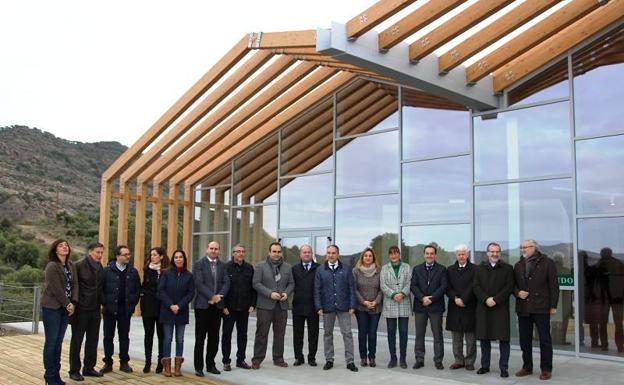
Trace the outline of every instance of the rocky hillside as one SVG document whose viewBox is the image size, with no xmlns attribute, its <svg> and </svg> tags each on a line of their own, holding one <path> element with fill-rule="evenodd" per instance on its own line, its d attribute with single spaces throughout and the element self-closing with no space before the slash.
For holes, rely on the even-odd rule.
<svg viewBox="0 0 624 385">
<path fill-rule="evenodd" d="M 20 126 L 0 127 L 0 218 L 7 218 L 16 223 L 24 224 L 56 219 L 58 214 L 64 212 L 70 215 L 82 214 L 95 219 L 98 215 L 100 176 L 112 162 L 122 154 L 126 147 L 117 142 L 84 143 L 65 140 L 35 128 Z"/>
</svg>

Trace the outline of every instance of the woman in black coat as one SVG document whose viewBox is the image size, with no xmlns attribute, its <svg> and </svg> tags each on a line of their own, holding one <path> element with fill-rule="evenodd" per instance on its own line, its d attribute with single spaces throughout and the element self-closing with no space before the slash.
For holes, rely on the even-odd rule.
<svg viewBox="0 0 624 385">
<path fill-rule="evenodd" d="M 156 369 L 156 373 L 162 372 L 163 337 L 163 329 L 159 322 L 160 302 L 158 298 L 158 285 L 161 274 L 169 265 L 169 259 L 164 248 L 160 247 L 155 247 L 150 250 L 150 256 L 147 260 L 144 266 L 144 273 L 140 296 L 140 306 L 144 329 L 145 366 L 142 372 L 146 373 L 150 372 L 152 355 L 153 339 L 155 329 L 158 339 L 158 360 Z"/>
</svg>

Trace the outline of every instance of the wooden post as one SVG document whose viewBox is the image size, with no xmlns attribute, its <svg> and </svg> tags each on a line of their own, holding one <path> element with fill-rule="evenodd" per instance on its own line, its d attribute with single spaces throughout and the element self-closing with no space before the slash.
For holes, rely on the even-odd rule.
<svg viewBox="0 0 624 385">
<path fill-rule="evenodd" d="M 151 241 L 151 246 L 154 247 L 161 246 L 162 242 L 162 229 L 162 200 L 163 188 L 162 184 L 158 183 L 153 183 L 153 190 L 152 194 L 155 200 L 152 204 L 152 218 Z"/>
<path fill-rule="evenodd" d="M 170 183 L 169 188 L 169 199 L 170 197 L 168 212 L 167 235 L 167 251 L 170 258 L 173 256 L 173 252 L 179 247 L 177 246 L 178 240 L 178 231 L 179 201 L 179 186 L 173 183 Z"/>
<path fill-rule="evenodd" d="M 147 195 L 147 183 L 142 181 L 137 181 L 137 193 L 135 221 L 134 248 L 134 267 L 139 271 L 139 275 L 143 278 L 143 269 L 145 249 L 145 237 L 146 217 Z"/>
<path fill-rule="evenodd" d="M 111 181 L 104 178 L 102 178 L 101 182 L 100 203 L 99 226 L 98 236 L 99 242 L 103 244 L 105 249 L 103 260 L 104 266 L 108 261 L 108 256 L 111 250 L 108 250 L 110 227 L 110 214 L 112 199 L 112 185 Z"/>
<path fill-rule="evenodd" d="M 186 258 L 190 261 L 191 253 L 190 246 L 191 248 L 192 225 L 192 213 L 193 209 L 192 196 L 192 186 L 188 185 L 189 186 L 185 185 L 184 192 L 184 197 L 185 205 L 184 203 L 183 226 L 183 249 L 186 253 L 189 258 Z"/>
<path fill-rule="evenodd" d="M 123 179 L 120 183 L 120 193 L 118 218 L 117 231 L 117 245 L 127 245 L 128 239 L 128 211 L 130 198 L 129 185 L 128 181 L 123 181 Z"/>
</svg>

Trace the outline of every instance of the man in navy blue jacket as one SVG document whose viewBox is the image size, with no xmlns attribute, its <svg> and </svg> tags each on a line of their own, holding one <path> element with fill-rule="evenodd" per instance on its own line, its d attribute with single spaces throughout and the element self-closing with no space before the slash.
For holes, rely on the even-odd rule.
<svg viewBox="0 0 624 385">
<path fill-rule="evenodd" d="M 339 260 L 339 248 L 335 245 L 328 246 L 325 264 L 317 269 L 314 285 L 314 303 L 319 316 L 323 317 L 324 327 L 324 351 L 326 363 L 322 369 L 327 370 L 332 369 L 334 359 L 333 330 L 336 319 L 338 319 L 345 349 L 345 357 L 348 369 L 354 372 L 359 371 L 354 362 L 354 348 L 351 327 L 351 316 L 354 312 L 357 305 L 353 281 L 352 271 L 350 267 L 342 264 Z"/>
<path fill-rule="evenodd" d="M 424 340 L 427 322 L 429 321 L 434 340 L 434 359 L 435 367 L 440 370 L 444 369 L 442 362 L 444 354 L 442 323 L 442 315 L 445 309 L 444 298 L 447 287 L 447 276 L 445 267 L 436 262 L 437 248 L 431 244 L 424 247 L 424 263 L 414 266 L 411 281 L 411 291 L 414 297 L 414 304 L 413 309 L 415 316 L 416 339 L 415 344 L 415 354 L 416 362 L 412 368 L 418 369 L 424 366 L 425 345 Z"/>
</svg>

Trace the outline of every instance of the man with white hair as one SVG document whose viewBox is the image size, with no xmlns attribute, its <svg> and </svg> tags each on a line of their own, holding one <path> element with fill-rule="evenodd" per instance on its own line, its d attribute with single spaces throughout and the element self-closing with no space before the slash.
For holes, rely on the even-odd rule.
<svg viewBox="0 0 624 385">
<path fill-rule="evenodd" d="M 460 244 L 455 247 L 456 262 L 447 267 L 447 289 L 446 294 L 448 298 L 448 311 L 446 321 L 446 330 L 452 331 L 452 341 L 453 353 L 455 362 L 449 368 L 453 370 L 465 367 L 468 370 L 474 370 L 474 364 L 476 357 L 475 320 L 476 298 L 473 291 L 473 283 L 475 271 L 475 265 L 469 261 L 469 252 L 466 245 Z M 464 338 L 466 345 L 466 355 L 463 351 Z"/>
</svg>

